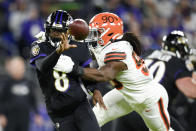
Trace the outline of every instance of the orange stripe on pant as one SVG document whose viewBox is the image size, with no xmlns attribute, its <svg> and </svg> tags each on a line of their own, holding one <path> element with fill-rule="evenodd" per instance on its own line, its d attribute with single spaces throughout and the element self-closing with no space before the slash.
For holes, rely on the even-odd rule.
<svg viewBox="0 0 196 131">
<path fill-rule="evenodd" d="M 163 102 L 162 98 L 160 98 L 159 102 L 158 100 L 159 111 L 164 122 L 164 124 L 166 127 L 167 131 L 169 130 L 170 126 L 170 124 L 164 109 Z"/>
</svg>

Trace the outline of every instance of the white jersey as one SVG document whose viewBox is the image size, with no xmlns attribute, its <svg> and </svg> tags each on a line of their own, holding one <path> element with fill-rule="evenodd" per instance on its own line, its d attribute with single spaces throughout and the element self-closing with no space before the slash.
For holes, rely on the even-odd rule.
<svg viewBox="0 0 196 131">
<path fill-rule="evenodd" d="M 123 88 L 116 88 L 120 90 L 114 89 L 103 96 L 103 100 L 108 110 L 104 110 L 100 107 L 96 105 L 93 109 L 99 124 L 101 126 L 110 121 L 125 115 L 133 111 L 138 112 L 145 122 L 148 127 L 151 131 L 170 131 L 169 126 L 170 121 L 169 114 L 167 110 L 168 104 L 168 96 L 166 91 L 163 86 L 158 83 L 154 81 L 151 74 L 149 74 L 148 70 L 145 66 L 143 60 L 138 57 L 133 50 L 133 48 L 128 41 L 120 41 L 112 43 L 100 48 L 94 49 L 94 53 L 98 63 L 99 67 L 100 68 L 108 62 L 113 61 L 122 61 L 127 65 L 128 69 L 120 72 L 117 75 L 115 81 L 119 82 Z"/>
<path fill-rule="evenodd" d="M 124 88 L 119 91 L 126 93 L 127 95 L 127 90 L 129 90 L 128 92 L 139 92 L 143 93 L 146 89 L 147 88 L 145 85 L 152 81 L 152 75 L 151 75 L 147 72 L 148 70 L 143 61 L 134 53 L 133 48 L 128 41 L 118 41 L 105 46 L 101 48 L 96 49 L 93 51 L 95 54 L 99 67 L 99 68 L 105 65 L 105 62 L 116 59 L 120 61 L 124 62 L 127 65 L 128 69 L 119 73 L 115 79 L 121 83 L 122 83 L 123 87 Z M 119 59 L 118 59 L 118 55 L 119 55 Z M 123 56 L 125 56 L 125 57 L 121 57 Z"/>
</svg>

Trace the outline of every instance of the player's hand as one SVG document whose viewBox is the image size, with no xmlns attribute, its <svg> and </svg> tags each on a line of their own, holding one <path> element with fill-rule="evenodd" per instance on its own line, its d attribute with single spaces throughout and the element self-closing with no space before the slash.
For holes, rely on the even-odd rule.
<svg viewBox="0 0 196 131">
<path fill-rule="evenodd" d="M 100 107 L 106 110 L 107 110 L 106 106 L 105 106 L 101 92 L 98 90 L 94 90 L 93 97 L 93 103 L 96 107 L 96 103 L 98 103 Z"/>
<path fill-rule="evenodd" d="M 8 122 L 6 116 L 2 115 L 0 115 L 0 124 L 2 127 L 6 127 Z"/>
<path fill-rule="evenodd" d="M 61 43 L 57 49 L 57 51 L 56 49 L 57 53 L 62 53 L 62 52 L 71 48 L 75 48 L 78 46 L 76 45 L 70 45 L 68 39 L 68 33 L 69 35 L 68 31 L 66 34 L 62 33 L 61 36 Z"/>
</svg>

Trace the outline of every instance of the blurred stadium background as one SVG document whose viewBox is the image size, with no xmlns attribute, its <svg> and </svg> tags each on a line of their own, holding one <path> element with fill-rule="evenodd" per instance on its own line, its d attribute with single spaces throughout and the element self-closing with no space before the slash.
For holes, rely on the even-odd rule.
<svg viewBox="0 0 196 131">
<path fill-rule="evenodd" d="M 34 113 L 32 111 L 31 118 L 30 127 L 29 131 L 53 131 L 52 125 L 46 113 L 41 92 L 39 88 L 34 70 L 29 64 L 29 59 L 30 47 L 31 43 L 35 40 L 34 35 L 43 30 L 43 25 L 48 15 L 53 11 L 58 9 L 62 9 L 67 11 L 71 14 L 73 18 L 81 18 L 89 22 L 89 19 L 96 14 L 105 11 L 113 12 L 120 16 L 124 22 L 124 31 L 128 31 L 133 32 L 139 37 L 142 43 L 143 49 L 145 51 L 156 49 L 160 49 L 161 41 L 163 36 L 169 32 L 174 29 L 179 29 L 185 31 L 188 37 L 191 48 L 196 48 L 196 0 L 0 0 L 0 83 L 0 92 L 3 87 L 1 86 L 4 81 L 5 76 L 7 76 L 7 72 L 5 69 L 5 64 L 9 57 L 14 56 L 20 56 L 25 59 L 26 66 L 26 70 L 25 77 L 29 79 L 35 83 L 34 89 L 36 93 L 36 100 L 38 104 L 39 113 L 42 117 L 43 121 L 41 125 L 37 125 L 34 121 L 33 117 Z"/>
</svg>

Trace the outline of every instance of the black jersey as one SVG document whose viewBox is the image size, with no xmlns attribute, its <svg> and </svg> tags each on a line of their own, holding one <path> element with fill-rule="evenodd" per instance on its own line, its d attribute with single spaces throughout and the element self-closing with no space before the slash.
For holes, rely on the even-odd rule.
<svg viewBox="0 0 196 131">
<path fill-rule="evenodd" d="M 154 51 L 149 55 L 146 57 L 145 62 L 149 69 L 153 74 L 155 80 L 163 85 L 167 91 L 169 96 L 170 102 L 175 98 L 178 92 L 178 90 L 175 84 L 175 81 L 180 78 L 193 75 L 191 74 L 193 73 L 189 71 L 186 66 L 185 61 L 176 57 L 174 53 L 166 51 L 161 50 L 158 50 Z"/>
<path fill-rule="evenodd" d="M 70 74 L 68 73 L 56 71 L 57 70 L 52 69 L 45 73 L 40 72 L 36 67 L 36 69 L 38 78 L 40 85 L 40 86 L 45 97 L 46 104 L 48 111 L 49 114 L 58 115 L 57 112 L 58 112 L 60 116 L 63 112 L 74 110 L 74 107 L 86 98 L 86 94 L 85 93 L 82 89 L 81 84 L 78 78 L 76 78 Z M 80 65 L 80 66 L 84 67 L 88 66 L 92 59 L 91 59 L 89 51 L 87 45 L 83 43 L 78 43 L 74 42 L 78 47 L 74 48 L 65 51 L 60 55 L 65 55 L 74 62 L 74 64 Z M 35 61 L 41 58 L 47 57 L 49 55 L 56 50 L 56 49 L 47 42 L 36 42 L 32 44 L 31 55 L 30 63 L 35 66 Z M 64 65 L 67 66 L 69 65 Z"/>
</svg>

